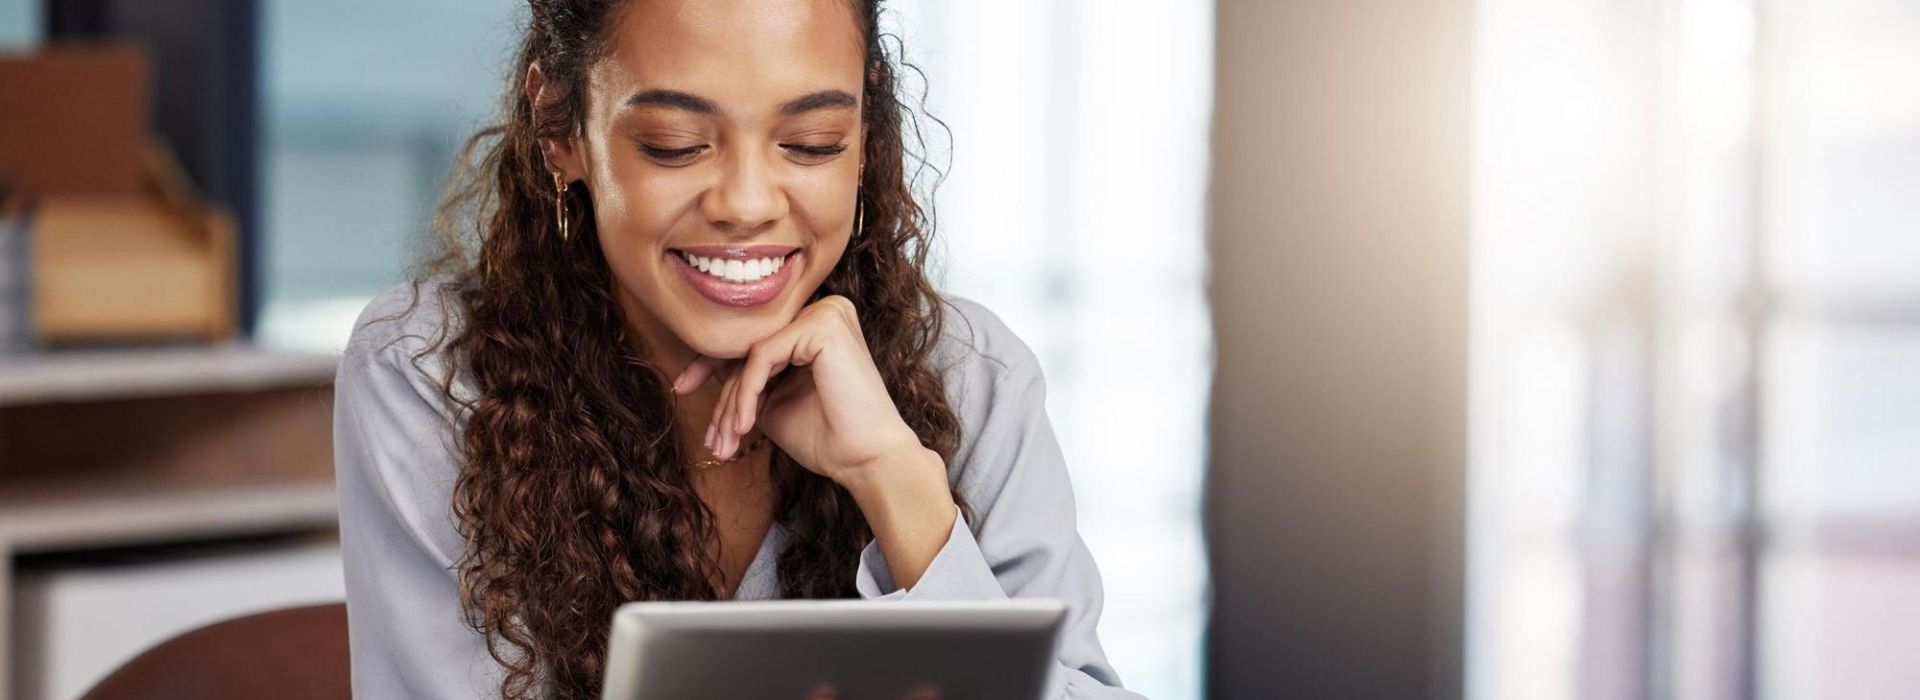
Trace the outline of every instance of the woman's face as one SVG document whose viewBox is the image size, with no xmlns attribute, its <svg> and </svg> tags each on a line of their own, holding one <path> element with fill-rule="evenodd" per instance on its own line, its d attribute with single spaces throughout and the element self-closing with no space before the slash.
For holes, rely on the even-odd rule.
<svg viewBox="0 0 1920 700">
<path fill-rule="evenodd" d="M 622 310 L 659 359 L 685 363 L 692 353 L 724 358 L 743 357 L 750 345 L 790 323 L 840 258 L 851 237 L 864 138 L 862 119 L 864 48 L 851 4 L 845 0 L 635 0 L 614 15 L 608 53 L 589 70 L 583 130 L 571 143 L 553 143 L 549 155 L 569 180 L 582 180 L 591 195 L 602 248 L 611 269 Z"/>
</svg>

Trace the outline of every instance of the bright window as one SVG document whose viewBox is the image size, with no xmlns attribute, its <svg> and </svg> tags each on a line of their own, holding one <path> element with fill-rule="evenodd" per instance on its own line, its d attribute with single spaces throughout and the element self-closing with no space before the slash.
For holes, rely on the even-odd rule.
<svg viewBox="0 0 1920 700">
<path fill-rule="evenodd" d="M 951 147 L 937 124 L 924 124 L 935 162 L 950 170 L 935 199 L 947 256 L 944 288 L 992 307 L 1038 353 L 1048 380 L 1050 414 L 1073 475 L 1082 533 L 1099 563 L 1107 592 L 1100 637 L 1127 686 L 1157 700 L 1199 698 L 1207 576 L 1199 519 L 1212 332 L 1204 292 L 1204 197 L 1212 97 L 1212 8 L 1206 3 L 1033 2 L 1025 0 L 976 0 L 964 3 L 904 3 L 898 21 L 911 59 L 928 75 L 928 110 L 951 128 Z"/>
<path fill-rule="evenodd" d="M 1646 2 L 1483 0 L 1478 4 L 1469 695 L 1476 698 L 1871 698 L 1908 696 L 1920 680 L 1911 652 L 1920 641 L 1920 430 L 1920 208 L 1920 3 L 1897 0 L 1658 0 Z"/>
</svg>

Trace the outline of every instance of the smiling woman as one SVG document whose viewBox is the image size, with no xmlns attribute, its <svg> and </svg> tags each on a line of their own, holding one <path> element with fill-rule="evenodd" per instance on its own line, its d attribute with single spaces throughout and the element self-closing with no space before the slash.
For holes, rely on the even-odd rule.
<svg viewBox="0 0 1920 700">
<path fill-rule="evenodd" d="M 1071 606 L 1053 679 L 1053 697 L 1126 697 L 1096 638 L 1102 583 L 1077 529 L 1066 469 L 1044 409 L 1045 387 L 1032 351 L 986 308 L 936 291 L 924 273 L 931 226 L 908 187 L 894 60 L 881 49 L 875 0 L 534 0 L 501 120 L 471 141 L 469 166 L 441 210 L 445 250 L 416 281 L 376 298 L 358 321 L 336 384 L 336 452 L 356 691 L 365 696 L 591 697 L 598 692 L 612 611 L 624 601 L 770 598 L 971 599 L 1055 597 Z"/>
</svg>

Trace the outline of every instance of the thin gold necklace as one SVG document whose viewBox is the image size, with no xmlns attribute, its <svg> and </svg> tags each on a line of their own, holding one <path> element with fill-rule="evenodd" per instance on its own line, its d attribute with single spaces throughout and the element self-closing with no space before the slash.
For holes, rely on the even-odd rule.
<svg viewBox="0 0 1920 700">
<path fill-rule="evenodd" d="M 693 468 L 697 471 L 702 471 L 723 465 L 738 462 L 759 449 L 767 441 L 764 433 L 755 438 L 754 441 L 740 449 L 732 458 L 721 460 L 711 457 L 697 460 L 693 463 Z"/>
</svg>

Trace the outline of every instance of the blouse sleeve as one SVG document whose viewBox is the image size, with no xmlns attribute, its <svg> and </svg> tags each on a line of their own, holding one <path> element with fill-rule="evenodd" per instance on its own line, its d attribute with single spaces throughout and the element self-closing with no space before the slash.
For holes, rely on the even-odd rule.
<svg viewBox="0 0 1920 700">
<path fill-rule="evenodd" d="M 1061 598 L 1068 605 L 1048 697 L 1059 699 L 1137 699 L 1142 697 L 1121 688 L 1117 673 L 1109 666 L 1095 632 L 1104 597 L 1095 561 L 1076 529 L 1074 500 L 1065 462 L 1045 410 L 1045 381 L 1033 353 L 990 312 L 968 300 L 956 300 L 963 321 L 982 334 L 971 359 L 961 361 L 947 383 L 968 432 L 948 474 L 974 514 L 972 526 L 957 512 L 947 541 L 912 588 L 898 589 L 877 543 L 871 541 L 861 555 L 856 584 L 863 598 L 882 600 L 994 600 L 1015 597 Z"/>
<path fill-rule="evenodd" d="M 365 322 L 384 305 L 377 300 L 358 325 L 338 370 L 335 387 L 334 446 L 348 615 L 352 689 L 355 698 L 467 698 L 497 695 L 499 668 L 488 653 L 482 636 L 463 622 L 453 567 L 462 547 L 449 518 L 451 483 L 457 470 L 445 438 L 447 402 L 429 377 L 414 365 L 406 338 Z"/>
</svg>

